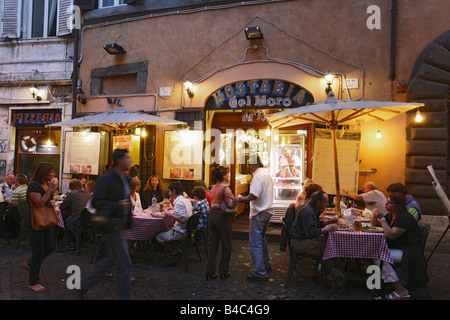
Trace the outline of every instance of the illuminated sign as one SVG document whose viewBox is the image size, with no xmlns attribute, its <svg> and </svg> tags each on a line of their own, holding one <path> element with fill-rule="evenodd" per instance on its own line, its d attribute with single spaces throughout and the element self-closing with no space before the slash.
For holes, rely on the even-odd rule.
<svg viewBox="0 0 450 320">
<path fill-rule="evenodd" d="M 47 109 L 49 110 L 38 110 L 40 111 L 32 110 L 12 110 L 12 125 L 17 127 L 36 126 L 44 126 L 52 123 L 61 122 L 61 110 L 53 110 Z"/>
<path fill-rule="evenodd" d="M 287 81 L 275 79 L 260 79 L 241 81 L 229 84 L 213 92 L 207 100 L 205 107 L 208 110 L 220 110 L 259 109 L 268 109 L 272 108 L 276 109 L 300 107 L 314 101 L 313 97 L 309 91 L 298 85 Z"/>
</svg>

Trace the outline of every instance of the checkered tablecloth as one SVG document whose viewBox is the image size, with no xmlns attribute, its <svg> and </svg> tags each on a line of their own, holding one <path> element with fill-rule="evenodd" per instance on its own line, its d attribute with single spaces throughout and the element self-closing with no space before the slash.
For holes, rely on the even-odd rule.
<svg viewBox="0 0 450 320">
<path fill-rule="evenodd" d="M 149 211 L 145 210 L 141 212 L 133 213 L 132 218 L 131 228 L 127 230 L 126 235 L 126 240 L 142 241 L 146 241 L 154 238 L 157 234 L 161 232 L 168 231 L 174 223 L 173 218 L 167 217 L 155 217 L 151 215 Z"/>
<path fill-rule="evenodd" d="M 378 259 L 392 264 L 393 262 L 388 246 L 385 239 L 384 233 L 362 232 L 336 231 L 329 233 L 326 245 L 322 259 L 324 260 L 341 257 L 348 258 Z"/>
<path fill-rule="evenodd" d="M 58 226 L 64 229 L 65 227 L 63 218 L 61 212 L 61 210 L 60 210 L 58 205 L 54 205 L 56 206 L 54 207 L 56 212 L 59 219 L 59 221 L 57 225 Z"/>
</svg>

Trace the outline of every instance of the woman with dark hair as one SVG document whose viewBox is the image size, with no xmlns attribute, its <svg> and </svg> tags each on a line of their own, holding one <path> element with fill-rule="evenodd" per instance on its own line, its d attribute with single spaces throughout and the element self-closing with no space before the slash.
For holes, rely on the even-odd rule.
<svg viewBox="0 0 450 320">
<path fill-rule="evenodd" d="M 229 265 L 231 254 L 231 237 L 232 233 L 231 222 L 231 216 L 221 213 L 220 205 L 224 200 L 231 207 L 236 205 L 238 201 L 233 195 L 231 190 L 227 185 L 229 182 L 229 169 L 223 166 L 221 166 L 212 170 L 212 179 L 215 184 L 211 191 L 211 210 L 208 219 L 208 251 L 209 249 L 208 261 L 206 269 L 206 280 L 215 279 L 219 276 L 215 273 L 216 267 L 216 257 L 218 252 L 219 240 L 222 244 L 222 257 L 220 263 L 219 270 L 220 278 L 227 278 L 230 276 L 229 269 Z"/>
<path fill-rule="evenodd" d="M 151 206 L 153 197 L 155 196 L 158 204 L 164 200 L 161 187 L 161 182 L 158 176 L 152 175 L 147 181 L 146 185 L 143 190 L 141 201 L 142 201 L 142 207 L 144 210 Z"/>
<path fill-rule="evenodd" d="M 53 251 L 55 250 L 54 229 L 50 228 L 40 231 L 30 230 L 29 239 L 32 252 L 32 258 L 27 262 L 23 262 L 22 266 L 29 271 L 29 283 L 28 288 L 35 292 L 40 292 L 45 291 L 45 287 L 39 284 L 39 276 L 41 264 L 46 257 Z M 42 207 L 48 204 L 53 198 L 53 194 L 58 185 L 58 179 L 55 178 L 55 167 L 52 163 L 42 162 L 36 168 L 32 179 L 28 187 L 27 194 L 27 200 L 31 209 L 31 200 L 39 207 Z M 29 214 L 31 215 L 31 210 Z"/>
<path fill-rule="evenodd" d="M 418 223 L 414 218 L 407 210 L 406 205 L 406 201 L 403 195 L 395 195 L 393 194 L 388 197 L 385 207 L 389 214 L 384 215 L 375 208 L 373 211 L 372 225 L 382 226 L 394 263 L 401 263 L 401 274 L 399 278 L 391 265 L 387 263 L 383 263 L 382 273 L 382 277 L 385 283 L 392 283 L 394 288 L 393 292 L 385 296 L 390 300 L 409 299 L 410 297 L 407 287 L 411 290 L 418 288 L 424 284 L 429 280 L 427 273 L 427 264 L 423 252 L 423 248 L 421 232 Z"/>
</svg>

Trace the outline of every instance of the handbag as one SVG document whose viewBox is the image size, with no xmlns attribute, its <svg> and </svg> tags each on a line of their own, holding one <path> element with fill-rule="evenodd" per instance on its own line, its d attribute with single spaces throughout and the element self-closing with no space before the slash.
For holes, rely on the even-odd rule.
<svg viewBox="0 0 450 320">
<path fill-rule="evenodd" d="M 225 200 L 225 191 L 226 187 L 224 188 L 223 189 L 223 200 L 220 205 L 221 210 L 221 214 L 226 215 L 235 215 L 237 212 L 237 206 L 231 207 L 228 206 Z"/>
<path fill-rule="evenodd" d="M 59 218 L 57 214 L 55 209 L 51 203 L 49 203 L 39 208 L 31 199 L 31 204 L 30 208 L 31 214 L 31 226 L 33 230 L 37 231 L 41 231 L 55 226 L 59 223 Z"/>
</svg>

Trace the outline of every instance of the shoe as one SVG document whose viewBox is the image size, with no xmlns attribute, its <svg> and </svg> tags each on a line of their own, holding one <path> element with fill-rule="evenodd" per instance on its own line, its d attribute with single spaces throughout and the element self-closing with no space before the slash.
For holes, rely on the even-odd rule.
<svg viewBox="0 0 450 320">
<path fill-rule="evenodd" d="M 42 292 L 46 290 L 47 289 L 39 284 L 35 284 L 37 285 L 29 285 L 28 288 L 29 289 L 35 292 Z"/>
<path fill-rule="evenodd" d="M 206 281 L 211 280 L 217 279 L 218 277 L 219 276 L 215 273 L 213 274 L 209 274 L 211 275 L 206 274 Z"/>
<path fill-rule="evenodd" d="M 389 294 L 386 294 L 385 297 L 388 300 L 408 300 L 412 297 L 408 293 L 401 295 L 396 292 L 396 291 L 394 291 Z"/>
<path fill-rule="evenodd" d="M 259 277 L 253 275 L 253 274 L 246 276 L 246 280 L 254 282 L 263 281 L 268 281 L 268 277 Z"/>
<path fill-rule="evenodd" d="M 230 272 L 228 271 L 227 273 L 223 274 L 220 275 L 220 279 L 225 279 L 230 277 Z"/>
</svg>

